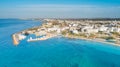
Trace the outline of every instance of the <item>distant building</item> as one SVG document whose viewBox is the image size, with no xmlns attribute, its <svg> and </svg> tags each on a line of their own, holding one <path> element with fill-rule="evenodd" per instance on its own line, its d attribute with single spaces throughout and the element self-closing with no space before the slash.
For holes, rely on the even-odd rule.
<svg viewBox="0 0 120 67">
<path fill-rule="evenodd" d="M 72 33 L 77 34 L 79 34 L 78 30 L 73 30 Z"/>
<path fill-rule="evenodd" d="M 105 27 L 103 24 L 99 29 L 99 31 L 106 32 L 108 29 L 108 27 Z"/>
</svg>

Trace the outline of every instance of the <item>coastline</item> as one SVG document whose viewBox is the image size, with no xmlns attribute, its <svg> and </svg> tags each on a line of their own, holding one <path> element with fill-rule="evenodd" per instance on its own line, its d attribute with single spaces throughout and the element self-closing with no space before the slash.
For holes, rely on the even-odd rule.
<svg viewBox="0 0 120 67">
<path fill-rule="evenodd" d="M 61 20 L 47 19 L 49 20 L 45 19 L 43 21 L 47 22 L 45 23 L 44 23 L 39 26 L 38 26 L 24 30 L 18 33 L 15 34 L 20 36 L 17 36 L 18 41 L 21 40 L 26 39 L 22 37 L 25 36 L 26 36 L 30 34 L 35 34 L 36 36 L 40 36 L 45 35 L 45 36 L 40 38 L 38 37 L 34 38 L 30 37 L 27 41 L 29 42 L 34 41 L 46 40 L 50 38 L 54 37 L 60 34 L 62 36 L 68 38 L 80 39 L 85 40 L 99 42 L 107 44 L 115 45 L 120 46 L 119 40 L 118 38 L 120 38 L 119 35 L 120 37 L 120 33 L 118 31 L 116 32 L 111 32 L 111 30 L 108 31 L 107 29 L 110 29 L 112 28 L 108 26 L 104 26 L 103 23 L 103 22 L 110 25 L 112 23 L 110 22 L 114 22 L 116 21 L 107 22 L 109 21 L 102 21 L 102 22 L 98 20 L 96 21 L 91 21 L 93 22 L 89 21 L 89 23 L 87 20 L 83 21 L 79 21 L 75 20 L 74 21 L 70 20 L 71 21 L 67 20 Z M 115 27 L 115 28 L 113 29 L 118 30 L 120 29 Z M 85 22 L 88 24 L 84 25 L 84 23 Z M 119 23 L 118 21 L 117 23 Z M 105 27 L 106 29 L 104 29 Z"/>
<path fill-rule="evenodd" d="M 70 36 L 64 35 L 60 35 L 61 37 L 73 39 L 77 39 L 89 41 L 97 42 L 107 44 L 116 46 L 120 46 L 120 44 L 119 44 L 108 42 L 104 39 L 96 38 L 92 39 L 80 37 Z M 42 38 L 40 38 L 37 40 L 31 40 L 27 42 L 33 42 L 38 41 L 45 40 L 55 37 L 59 37 L 56 35 L 52 35 L 50 36 L 46 36 Z"/>
<path fill-rule="evenodd" d="M 114 45 L 115 46 L 119 46 L 120 48 L 120 44 L 119 44 L 108 42 L 103 39 L 96 39 L 98 38 L 94 39 L 82 38 L 78 37 L 80 38 L 77 37 L 65 36 L 62 37 L 74 39 L 79 39 L 89 41 L 98 42 L 106 44 Z"/>
</svg>

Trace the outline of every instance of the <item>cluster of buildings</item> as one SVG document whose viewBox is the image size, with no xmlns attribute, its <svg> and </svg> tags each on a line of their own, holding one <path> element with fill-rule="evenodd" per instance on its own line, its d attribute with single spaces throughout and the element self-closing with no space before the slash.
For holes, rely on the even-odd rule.
<svg viewBox="0 0 120 67">
<path fill-rule="evenodd" d="M 61 31 L 69 29 L 67 30 L 71 31 L 76 34 L 83 33 L 94 33 L 103 32 L 107 33 L 114 32 L 118 32 L 119 34 L 120 30 L 120 21 L 116 21 L 114 20 L 110 21 L 102 20 L 104 21 L 99 20 L 95 21 L 89 20 L 78 20 L 80 21 L 76 20 L 59 20 L 49 19 L 45 19 L 48 23 L 47 22 L 48 25 L 52 23 L 53 22 L 59 23 L 57 26 L 57 24 L 52 26 L 51 28 L 48 28 L 48 31 L 56 31 L 54 30 L 58 31 L 62 30 Z M 63 23 L 67 24 L 65 25 L 66 26 L 60 27 L 61 24 L 65 24 Z"/>
</svg>

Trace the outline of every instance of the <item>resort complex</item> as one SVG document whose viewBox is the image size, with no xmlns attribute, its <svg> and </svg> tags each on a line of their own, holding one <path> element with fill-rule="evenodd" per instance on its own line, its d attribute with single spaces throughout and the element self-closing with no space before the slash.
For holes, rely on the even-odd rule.
<svg viewBox="0 0 120 67">
<path fill-rule="evenodd" d="M 98 41 L 102 42 L 115 44 L 120 45 L 120 20 L 118 19 L 43 19 L 42 22 L 43 22 L 42 25 L 35 27 L 25 30 L 24 30 L 20 32 L 18 32 L 12 35 L 14 45 L 18 45 L 20 40 L 26 39 L 26 37 L 30 35 L 34 35 L 37 37 L 35 38 L 34 38 L 31 36 L 26 40 L 29 42 L 42 40 L 46 40 L 48 39 L 56 36 L 60 36 L 70 38 L 83 39 L 87 40 Z"/>
</svg>

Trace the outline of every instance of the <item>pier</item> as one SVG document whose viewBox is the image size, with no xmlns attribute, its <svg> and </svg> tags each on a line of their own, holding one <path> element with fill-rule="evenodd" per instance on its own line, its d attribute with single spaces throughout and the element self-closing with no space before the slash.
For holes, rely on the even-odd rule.
<svg viewBox="0 0 120 67">
<path fill-rule="evenodd" d="M 14 34 L 12 35 L 13 43 L 14 45 L 18 45 L 19 43 L 19 41 L 16 35 Z"/>
<path fill-rule="evenodd" d="M 35 38 L 34 40 L 31 36 L 27 41 L 30 42 L 38 41 L 42 40 L 46 40 L 53 37 L 57 36 L 58 35 L 48 34 L 47 35 L 40 38 Z"/>
</svg>

